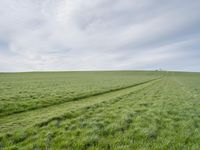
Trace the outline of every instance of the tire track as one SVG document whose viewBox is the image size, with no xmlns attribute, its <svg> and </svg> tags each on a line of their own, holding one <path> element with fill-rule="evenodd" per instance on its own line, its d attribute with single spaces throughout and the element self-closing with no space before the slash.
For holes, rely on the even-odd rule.
<svg viewBox="0 0 200 150">
<path fill-rule="evenodd" d="M 115 92 L 126 89 L 136 86 L 141 85 L 146 83 L 151 82 L 155 80 L 157 80 L 163 77 L 158 77 L 160 78 L 156 78 L 142 82 L 136 83 L 132 85 L 127 86 L 118 88 L 110 89 L 106 91 L 95 93 L 87 95 L 75 97 L 65 101 L 60 102 L 56 102 L 56 100 L 54 103 L 41 106 L 35 106 L 35 107 L 23 110 L 18 110 L 7 113 L 4 113 L 0 114 L 0 118 L 3 117 L 15 114 L 22 113 L 29 111 L 35 110 L 43 108 L 45 108 L 58 105 L 63 105 L 61 104 L 66 103 L 74 101 L 78 101 L 83 99 L 88 98 L 95 96 L 97 96 L 113 92 Z"/>
<path fill-rule="evenodd" d="M 140 105 L 140 101 L 137 101 L 138 93 L 140 96 L 138 97 L 143 97 L 145 93 L 145 97 L 151 93 L 152 91 L 157 94 L 157 91 L 155 90 L 155 86 L 157 89 L 161 82 L 155 82 L 151 84 L 150 84 L 147 86 L 140 89 L 136 91 L 131 91 L 125 95 L 124 95 L 117 97 L 114 98 L 107 101 L 104 101 L 100 103 L 94 104 L 90 106 L 81 108 L 75 111 L 74 112 L 74 113 L 69 112 L 64 114 L 60 116 L 57 116 L 48 120 L 44 122 L 42 122 L 36 125 L 36 130 L 40 133 L 47 129 L 48 130 L 50 131 L 49 127 L 49 123 L 56 121 L 55 124 L 56 128 L 60 128 L 62 123 L 65 122 L 65 125 L 67 121 L 72 126 L 67 126 L 63 129 L 67 130 L 73 126 L 74 126 L 74 123 L 70 123 L 71 121 L 72 120 L 76 122 L 81 122 L 82 118 L 84 118 L 84 116 L 88 116 L 86 117 L 85 117 L 84 121 L 89 122 L 91 122 L 88 120 L 92 120 L 97 114 L 106 115 L 109 110 L 110 109 L 117 106 L 122 106 L 122 108 L 129 108 L 130 110 L 131 106 L 128 104 L 135 104 Z M 124 125 L 126 126 L 121 125 L 123 126 L 117 126 L 119 127 L 115 129 L 116 134 L 117 133 L 122 131 L 123 129 L 124 133 L 130 127 L 127 125 L 128 126 Z M 133 114 L 132 112 L 124 114 L 130 119 L 128 120 L 130 120 Z M 129 97 L 134 94 L 136 96 L 135 99 L 135 101 L 130 100 Z M 28 134 L 27 137 L 28 138 L 32 137 L 33 136 L 32 134 Z M 122 120 L 123 122 L 122 118 L 120 119 L 116 119 L 119 121 L 119 125 L 120 124 Z M 23 138 L 25 139 L 20 140 L 20 143 L 24 141 L 27 138 Z M 102 108 L 104 108 L 103 111 L 97 112 Z M 105 131 L 102 131 L 103 134 L 106 134 Z M 116 109 L 115 112 L 119 111 L 120 110 Z M 138 115 L 141 112 L 137 112 Z M 124 123 L 126 124 L 126 120 L 123 121 L 125 121 Z M 101 117 L 106 118 L 106 117 L 101 116 Z"/>
<path fill-rule="evenodd" d="M 143 89 L 144 88 L 150 86 L 155 83 L 155 85 L 158 81 L 162 80 L 162 78 L 158 78 L 156 79 L 150 80 L 139 84 L 116 90 L 102 94 L 97 95 L 82 99 L 82 100 L 73 101 L 47 107 L 29 111 L 24 112 L 7 116 L 0 118 L 0 129 L 2 133 L 4 132 L 8 132 L 16 130 L 22 128 L 28 128 L 40 123 L 45 122 L 49 120 L 53 120 L 51 119 L 56 117 L 61 116 L 67 112 L 72 111 L 97 104 L 107 101 L 108 101 L 121 96 L 126 95 L 132 92 L 136 92 Z"/>
</svg>

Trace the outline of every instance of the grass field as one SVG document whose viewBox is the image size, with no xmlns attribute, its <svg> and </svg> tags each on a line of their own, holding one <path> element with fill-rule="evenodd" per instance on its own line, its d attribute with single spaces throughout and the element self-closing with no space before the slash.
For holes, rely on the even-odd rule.
<svg viewBox="0 0 200 150">
<path fill-rule="evenodd" d="M 11 150 L 40 150 L 79 149 L 83 150 L 87 149 L 124 150 L 141 149 L 146 150 L 150 149 L 171 150 L 200 150 L 200 73 L 169 72 L 151 71 L 110 71 L 108 72 L 47 72 L 41 73 L 37 72 L 31 73 L 0 73 L 0 149 Z"/>
</svg>

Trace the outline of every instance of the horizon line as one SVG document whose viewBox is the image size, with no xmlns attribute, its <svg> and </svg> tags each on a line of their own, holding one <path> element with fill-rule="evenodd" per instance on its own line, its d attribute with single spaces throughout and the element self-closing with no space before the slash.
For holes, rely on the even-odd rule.
<svg viewBox="0 0 200 150">
<path fill-rule="evenodd" d="M 141 69 L 136 70 L 132 69 L 121 69 L 117 70 L 43 70 L 44 71 L 40 70 L 26 71 L 0 71 L 0 73 L 46 73 L 50 72 L 48 73 L 55 72 L 110 72 L 114 71 L 113 72 L 117 71 L 115 72 L 122 71 L 144 71 L 149 72 L 153 71 L 157 72 L 155 71 L 162 72 L 172 72 L 187 73 L 200 73 L 200 71 L 192 71 L 176 70 L 170 70 L 160 69 L 162 70 L 158 69 L 150 69 L 142 70 L 144 69 L 139 70 Z"/>
</svg>

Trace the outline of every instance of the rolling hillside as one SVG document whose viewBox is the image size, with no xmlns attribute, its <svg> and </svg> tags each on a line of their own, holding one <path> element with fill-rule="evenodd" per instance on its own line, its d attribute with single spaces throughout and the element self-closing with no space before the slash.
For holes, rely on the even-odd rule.
<svg viewBox="0 0 200 150">
<path fill-rule="evenodd" d="M 0 149 L 38 149 L 48 149 L 52 150 L 59 149 L 132 149 L 194 149 L 196 150 L 200 148 L 200 73 L 169 72 L 151 71 L 107 71 L 103 72 L 48 72 L 18 73 L 0 73 Z"/>
</svg>

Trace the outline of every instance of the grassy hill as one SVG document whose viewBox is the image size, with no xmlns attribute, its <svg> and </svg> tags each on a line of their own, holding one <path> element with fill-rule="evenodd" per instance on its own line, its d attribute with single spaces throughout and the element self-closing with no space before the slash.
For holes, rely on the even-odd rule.
<svg viewBox="0 0 200 150">
<path fill-rule="evenodd" d="M 103 72 L 44 72 L 22 73 L 0 73 L 0 149 L 53 149 L 150 149 L 200 149 L 200 135 L 200 73 L 171 72 L 149 71 L 107 71 Z"/>
</svg>

